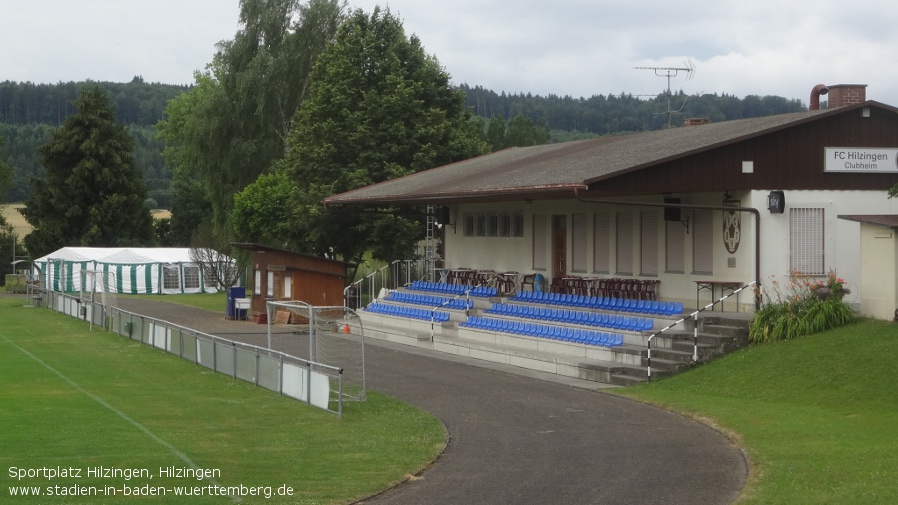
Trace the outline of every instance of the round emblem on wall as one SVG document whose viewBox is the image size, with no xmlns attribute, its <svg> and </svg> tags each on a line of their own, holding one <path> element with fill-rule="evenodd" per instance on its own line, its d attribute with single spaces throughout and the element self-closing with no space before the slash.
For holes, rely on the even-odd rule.
<svg viewBox="0 0 898 505">
<path fill-rule="evenodd" d="M 723 241 L 727 251 L 731 254 L 734 254 L 738 249 L 741 238 L 741 214 L 736 211 L 724 211 L 723 216 Z"/>
</svg>

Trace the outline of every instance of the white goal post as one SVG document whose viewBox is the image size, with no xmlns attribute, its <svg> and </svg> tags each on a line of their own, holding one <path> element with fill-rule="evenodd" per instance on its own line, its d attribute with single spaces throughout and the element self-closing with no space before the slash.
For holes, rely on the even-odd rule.
<svg viewBox="0 0 898 505">
<path fill-rule="evenodd" d="M 267 301 L 267 326 L 268 348 L 300 357 L 307 354 L 307 359 L 313 363 L 312 368 L 317 364 L 340 368 L 343 372 L 343 389 L 340 393 L 345 400 L 365 401 L 365 371 L 364 333 L 361 320 L 354 310 L 341 306 L 315 306 L 299 301 Z M 273 327 L 285 327 L 293 330 L 286 333 L 282 331 L 276 333 L 272 331 Z"/>
</svg>

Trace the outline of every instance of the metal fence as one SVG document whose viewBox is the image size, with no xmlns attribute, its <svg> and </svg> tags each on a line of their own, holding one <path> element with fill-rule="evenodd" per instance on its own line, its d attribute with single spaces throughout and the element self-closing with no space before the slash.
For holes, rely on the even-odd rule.
<svg viewBox="0 0 898 505">
<path fill-rule="evenodd" d="M 341 415 L 345 399 L 343 391 L 343 370 L 339 367 L 317 363 L 274 350 L 223 338 L 169 322 L 93 302 L 56 291 L 37 291 L 31 298 L 32 303 L 77 318 L 120 335 L 175 355 L 211 370 L 243 380 L 328 411 Z"/>
</svg>

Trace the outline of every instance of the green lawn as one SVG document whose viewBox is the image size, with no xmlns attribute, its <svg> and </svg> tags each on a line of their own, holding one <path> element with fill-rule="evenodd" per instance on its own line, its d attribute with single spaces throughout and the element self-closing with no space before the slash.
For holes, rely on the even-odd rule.
<svg viewBox="0 0 898 505">
<path fill-rule="evenodd" d="M 839 329 L 789 341 L 749 347 L 719 360 L 672 378 L 617 391 L 623 395 L 662 405 L 671 409 L 710 420 L 734 435 L 748 452 L 753 468 L 749 483 L 740 504 L 898 504 L 898 380 L 895 376 L 898 353 L 898 324 L 874 321 L 863 321 Z"/>
<path fill-rule="evenodd" d="M 132 504 L 136 497 L 123 495 L 124 489 L 164 487 L 170 494 L 177 488 L 209 493 L 212 484 L 277 495 L 278 489 L 293 488 L 292 497 L 243 496 L 240 503 L 343 503 L 377 492 L 426 466 L 444 448 L 446 437 L 442 424 L 427 413 L 371 391 L 366 402 L 345 404 L 342 418 L 109 333 L 88 330 L 83 322 L 40 308 L 23 307 L 23 298 L 0 297 L 0 474 L 0 503 L 75 503 Z M 217 471 L 214 481 L 163 477 L 159 468 L 194 466 Z M 180 498 L 169 496 L 144 498 L 139 503 L 235 503 L 222 496 Z M 98 467 L 147 471 L 150 476 L 106 478 L 88 477 L 88 468 Z M 49 487 L 65 492 L 116 487 L 118 496 L 46 497 Z M 45 496 L 9 498 L 10 487 L 38 487 Z M 80 479 L 72 476 L 48 479 L 45 469 L 80 469 Z"/>
<path fill-rule="evenodd" d="M 119 298 L 126 299 L 142 299 L 174 303 L 178 303 L 194 307 L 225 313 L 227 306 L 227 294 L 224 290 L 216 293 L 188 294 L 167 295 L 149 294 L 138 295 L 122 294 L 115 295 Z"/>
</svg>

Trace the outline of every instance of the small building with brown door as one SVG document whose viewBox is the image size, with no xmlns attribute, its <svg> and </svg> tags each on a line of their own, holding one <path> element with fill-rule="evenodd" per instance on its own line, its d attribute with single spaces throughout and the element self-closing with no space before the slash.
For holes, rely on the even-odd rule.
<svg viewBox="0 0 898 505">
<path fill-rule="evenodd" d="M 343 294 L 349 265 L 343 262 L 280 249 L 259 244 L 247 243 L 233 243 L 235 247 L 250 251 L 252 255 L 253 276 L 251 302 L 251 311 L 253 315 L 266 313 L 266 301 L 274 301 L 299 300 L 317 306 L 339 306 L 343 304 Z"/>
</svg>

